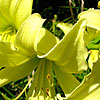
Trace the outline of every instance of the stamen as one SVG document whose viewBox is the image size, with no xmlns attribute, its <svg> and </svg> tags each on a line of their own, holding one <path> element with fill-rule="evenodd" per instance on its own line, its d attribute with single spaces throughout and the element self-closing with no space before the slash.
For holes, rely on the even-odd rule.
<svg viewBox="0 0 100 100">
<path fill-rule="evenodd" d="M 14 42 L 14 40 L 16 32 L 15 28 L 11 27 L 8 27 L 4 32 L 0 32 L 1 38 L 1 40 L 6 41 Z"/>
<path fill-rule="evenodd" d="M 47 79 L 50 80 L 50 74 L 47 74 Z"/>
<path fill-rule="evenodd" d="M 50 89 L 46 88 L 46 93 L 49 97 L 49 90 Z"/>
</svg>

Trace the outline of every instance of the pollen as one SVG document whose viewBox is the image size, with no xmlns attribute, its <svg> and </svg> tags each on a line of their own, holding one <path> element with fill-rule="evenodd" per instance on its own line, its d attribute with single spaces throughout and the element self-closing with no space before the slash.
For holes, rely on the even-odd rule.
<svg viewBox="0 0 100 100">
<path fill-rule="evenodd" d="M 47 74 L 47 79 L 50 80 L 50 74 Z"/>
<path fill-rule="evenodd" d="M 46 93 L 49 97 L 49 90 L 50 89 L 46 88 Z"/>
</svg>

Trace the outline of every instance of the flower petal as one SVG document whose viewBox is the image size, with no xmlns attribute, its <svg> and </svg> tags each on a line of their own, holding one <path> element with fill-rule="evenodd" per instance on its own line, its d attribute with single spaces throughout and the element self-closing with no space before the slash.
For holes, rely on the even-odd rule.
<svg viewBox="0 0 100 100">
<path fill-rule="evenodd" d="M 36 50 L 37 52 L 37 47 L 38 39 L 37 41 L 38 37 L 36 36 L 38 36 L 40 29 L 42 25 L 45 20 L 41 18 L 39 14 L 36 13 L 34 14 L 29 17 L 28 18 L 22 25 L 19 30 L 16 36 L 16 38 L 15 43 L 18 48 L 22 48 L 22 49 L 27 51 L 28 52 L 30 53 L 27 55 L 31 55 L 35 53 Z"/>
<path fill-rule="evenodd" d="M 88 63 L 89 67 L 92 71 L 93 63 L 97 62 L 97 61 L 99 57 L 99 51 L 97 50 L 90 50 L 90 55 L 88 61 Z"/>
<path fill-rule="evenodd" d="M 33 58 L 23 64 L 20 65 L 15 67 L 8 67 L 1 70 L 0 71 L 0 87 L 1 87 L 7 84 L 12 81 L 18 80 L 24 77 L 29 74 L 38 66 L 39 60 L 37 57 L 33 57 Z"/>
<path fill-rule="evenodd" d="M 69 98 L 69 99 L 66 100 L 99 100 L 100 98 L 100 58 L 94 65 L 93 69 L 91 74 L 85 78 L 85 80 L 73 93 Z"/>
<path fill-rule="evenodd" d="M 31 15 L 23 24 L 19 30 L 16 36 L 16 41 L 15 43 L 18 48 L 22 48 L 25 52 L 25 49 L 28 53 L 28 57 L 30 55 L 32 55 L 37 52 L 39 54 L 44 54 L 48 52 L 57 42 L 57 38 L 52 34 L 50 32 L 43 28 L 41 28 L 43 23 L 45 20 L 41 18 L 39 14 L 35 13 L 36 14 Z"/>
<path fill-rule="evenodd" d="M 32 5 L 33 1 L 32 3 L 33 0 L 0 0 L 0 12 L 4 17 L 5 18 L 8 20 L 9 23 L 10 21 L 11 25 L 15 26 L 16 29 L 18 29 L 22 23 L 27 17 L 31 15 L 32 9 Z"/>
<path fill-rule="evenodd" d="M 68 23 L 59 23 L 58 22 L 57 27 L 61 28 L 61 29 L 64 33 L 66 36 L 68 32 L 69 32 L 73 25 Z"/>
<path fill-rule="evenodd" d="M 56 77 L 60 85 L 66 96 L 67 98 L 71 93 L 80 83 L 78 80 L 74 78 L 74 75 L 73 77 L 71 73 L 67 73 L 61 70 L 60 67 L 54 64 L 54 66 L 53 66 Z"/>
<path fill-rule="evenodd" d="M 39 33 L 38 38 L 37 51 L 38 51 L 37 54 L 40 55 L 46 54 L 52 47 L 53 49 L 53 45 L 54 47 L 57 43 L 58 42 L 59 42 L 58 38 L 57 38 L 49 31 L 43 28 L 41 28 Z"/>
<path fill-rule="evenodd" d="M 79 20 L 76 24 L 62 40 L 53 48 L 45 55 L 41 56 L 37 56 L 41 58 L 45 57 L 50 60 L 54 61 L 57 65 L 62 66 L 61 69 L 66 72 L 66 71 L 69 72 L 76 72 L 84 70 L 88 69 L 87 68 L 86 59 L 88 55 L 88 53 L 84 43 L 84 37 L 83 39 L 84 33 L 84 32 L 86 24 L 87 21 L 83 19 L 81 20 Z"/>
<path fill-rule="evenodd" d="M 21 53 L 19 52 L 21 51 L 16 50 L 13 45 L 9 42 L 4 42 L 0 41 L 0 66 L 5 67 L 7 67 L 16 66 L 25 62 L 30 59 L 30 58 L 26 56 Z"/>
<path fill-rule="evenodd" d="M 1 14 L 1 11 L 0 13 L 0 32 L 2 32 L 9 26 L 10 26 L 11 23 Z"/>
<path fill-rule="evenodd" d="M 79 20 L 80 19 L 85 18 L 88 20 L 87 26 L 100 30 L 100 10 L 98 9 L 94 10 L 96 9 L 90 9 L 88 10 L 83 12 L 78 15 Z"/>
</svg>

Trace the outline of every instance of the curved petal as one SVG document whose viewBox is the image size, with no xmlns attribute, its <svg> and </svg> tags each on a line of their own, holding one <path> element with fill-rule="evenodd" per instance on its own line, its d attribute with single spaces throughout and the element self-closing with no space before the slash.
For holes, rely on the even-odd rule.
<svg viewBox="0 0 100 100">
<path fill-rule="evenodd" d="M 57 44 L 57 42 L 59 42 L 58 38 L 55 37 L 57 36 L 55 36 L 49 31 L 43 28 L 41 28 L 39 34 L 38 33 L 38 38 L 37 51 L 38 51 L 37 54 L 40 55 L 46 54 L 47 52 Z"/>
<path fill-rule="evenodd" d="M 31 15 L 32 7 L 32 1 L 34 0 L 0 0 L 0 12 L 2 16 L 2 17 L 6 18 L 8 21 L 9 22 L 10 22 L 12 26 L 13 24 L 16 28 L 17 30 L 19 28 L 22 23 L 27 17 Z M 0 21 L 1 22 L 2 22 L 1 18 Z"/>
<path fill-rule="evenodd" d="M 100 98 L 100 75 L 99 77 L 100 73 L 100 58 L 94 65 L 93 70 L 91 71 L 93 71 L 89 76 L 85 78 L 85 80 L 81 85 L 79 88 L 77 88 L 69 98 L 69 99 L 66 100 L 99 100 Z"/>
<path fill-rule="evenodd" d="M 19 51 L 15 49 L 13 45 L 9 42 L 4 42 L 0 41 L 0 66 L 5 67 L 10 67 L 19 65 L 25 62 L 30 59 L 30 58 L 24 55 Z"/>
<path fill-rule="evenodd" d="M 28 61 L 23 64 L 20 65 L 15 67 L 11 67 L 5 68 L 1 70 L 0 71 L 0 87 L 1 87 L 7 84 L 12 81 L 18 80 L 24 77 L 29 74 L 38 66 L 39 60 L 36 56 L 34 57 Z"/>
<path fill-rule="evenodd" d="M 77 79 L 75 79 L 73 75 L 71 73 L 67 73 L 61 70 L 60 67 L 54 64 L 53 67 L 56 77 L 60 85 L 66 96 L 67 98 L 71 93 L 80 83 Z"/>
<path fill-rule="evenodd" d="M 38 36 L 40 29 L 42 25 L 45 20 L 41 18 L 39 14 L 36 13 L 27 18 L 27 20 L 23 23 L 18 32 L 16 36 L 15 43 L 15 45 L 19 48 L 21 48 L 27 51 L 28 52 L 30 53 L 27 55 L 31 55 L 34 54 L 37 50 Z"/>
<path fill-rule="evenodd" d="M 35 13 L 36 14 L 31 15 L 22 25 L 19 30 L 16 36 L 15 43 L 17 47 L 23 49 L 25 52 L 25 50 L 29 53 L 27 54 L 28 56 L 33 54 L 37 52 L 38 55 L 39 53 L 39 55 L 47 53 L 57 42 L 58 40 L 54 35 L 47 30 L 43 28 L 41 28 L 43 23 L 45 20 L 41 18 L 39 14 Z"/>
<path fill-rule="evenodd" d="M 36 70 L 34 79 L 32 85 L 29 90 L 28 95 L 28 100 L 47 100 L 45 99 L 51 100 L 55 100 L 53 98 L 55 97 L 55 93 L 53 83 L 52 68 L 52 62 L 44 59 L 41 59 L 37 70 Z"/>
<path fill-rule="evenodd" d="M 66 71 L 69 72 L 76 72 L 84 70 L 88 69 L 87 68 L 86 59 L 88 55 L 88 53 L 84 43 L 84 37 L 83 39 L 84 33 L 84 32 L 86 24 L 87 21 L 83 19 L 81 20 L 79 20 L 76 24 L 62 40 L 53 48 L 45 55 L 41 56 L 37 56 L 41 58 L 45 57 L 50 60 L 54 61 L 57 65 L 62 66 L 61 69 L 66 72 Z"/>
<path fill-rule="evenodd" d="M 98 9 L 94 10 L 96 9 L 90 9 L 88 10 L 83 12 L 78 15 L 79 20 L 80 19 L 85 18 L 88 20 L 87 25 L 87 26 L 100 30 L 100 10 Z"/>
</svg>

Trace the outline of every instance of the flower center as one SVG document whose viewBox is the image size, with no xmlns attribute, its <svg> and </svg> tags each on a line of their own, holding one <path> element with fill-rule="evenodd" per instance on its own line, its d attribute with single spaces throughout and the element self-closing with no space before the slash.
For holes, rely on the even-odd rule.
<svg viewBox="0 0 100 100">
<path fill-rule="evenodd" d="M 16 33 L 16 29 L 13 27 L 11 26 L 6 29 L 4 30 L 6 31 L 0 32 L 0 38 L 2 41 L 9 42 L 14 42 L 15 37 Z"/>
</svg>

